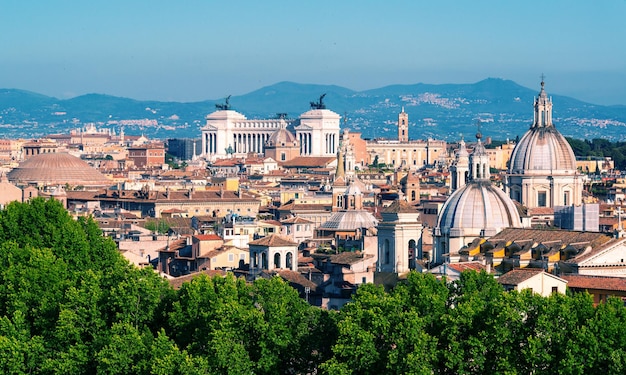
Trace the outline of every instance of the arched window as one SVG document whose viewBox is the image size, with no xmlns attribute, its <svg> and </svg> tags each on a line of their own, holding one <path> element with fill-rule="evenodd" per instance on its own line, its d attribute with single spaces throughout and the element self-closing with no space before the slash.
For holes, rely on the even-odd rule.
<svg viewBox="0 0 626 375">
<path fill-rule="evenodd" d="M 416 193 L 413 189 L 411 192 L 411 200 L 414 201 L 416 200 Z"/>
<path fill-rule="evenodd" d="M 415 267 L 415 261 L 416 259 L 420 259 L 422 258 L 421 254 L 418 254 L 417 244 L 415 240 L 411 239 L 408 243 L 409 252 L 408 253 L 408 260 L 409 268 L 414 269 Z"/>
<path fill-rule="evenodd" d="M 261 255 L 261 268 L 264 269 L 268 270 L 268 264 L 267 255 L 264 251 Z"/>
<path fill-rule="evenodd" d="M 281 265 L 281 257 L 280 253 L 276 253 L 274 256 L 274 268 L 282 268 Z"/>
<path fill-rule="evenodd" d="M 289 251 L 286 255 L 286 268 L 288 269 L 292 269 L 293 265 L 293 254 L 290 252 Z"/>
</svg>

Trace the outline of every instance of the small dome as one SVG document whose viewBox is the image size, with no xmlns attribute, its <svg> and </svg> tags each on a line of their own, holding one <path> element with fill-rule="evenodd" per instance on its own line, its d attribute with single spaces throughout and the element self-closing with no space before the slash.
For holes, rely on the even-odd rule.
<svg viewBox="0 0 626 375">
<path fill-rule="evenodd" d="M 374 216 L 369 212 L 364 210 L 348 210 L 334 213 L 327 221 L 322 224 L 319 228 L 323 230 L 343 230 L 350 231 L 363 228 L 368 229 L 378 226 L 378 222 Z"/>
<path fill-rule="evenodd" d="M 487 181 L 472 181 L 453 193 L 445 203 L 438 218 L 437 226 L 443 235 L 454 237 L 489 235 L 494 235 L 505 228 L 522 226 L 519 214 L 513 202 L 504 192 Z"/>
<path fill-rule="evenodd" d="M 568 142 L 554 126 L 540 127 L 534 126 L 526 132 L 514 149 L 511 155 L 510 162 L 509 173 L 517 174 L 520 173 L 532 173 L 532 171 L 565 172 L 572 173 L 576 171 L 576 159 L 572 149 Z"/>
<path fill-rule="evenodd" d="M 270 136 L 267 142 L 267 146 L 275 146 L 279 147 L 284 146 L 297 146 L 297 141 L 294 134 L 284 128 L 279 128 Z"/>
<path fill-rule="evenodd" d="M 362 192 L 360 188 L 353 182 L 352 182 L 344 193 L 345 196 L 353 196 L 362 195 Z"/>
<path fill-rule="evenodd" d="M 18 167 L 14 169 L 7 174 L 8 179 L 13 182 L 32 183 L 48 185 L 63 185 L 68 184 L 72 185 L 95 186 L 108 186 L 110 182 L 104 175 L 81 159 L 66 153 L 44 153 L 35 155 L 20 163 Z"/>
</svg>

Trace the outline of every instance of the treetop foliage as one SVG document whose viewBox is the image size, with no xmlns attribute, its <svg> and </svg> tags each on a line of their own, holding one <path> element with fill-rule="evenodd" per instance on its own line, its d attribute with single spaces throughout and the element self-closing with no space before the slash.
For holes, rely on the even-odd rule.
<svg viewBox="0 0 626 375">
<path fill-rule="evenodd" d="M 328 311 L 309 305 L 281 278 L 260 279 L 251 284 L 231 276 L 211 278 L 202 274 L 176 291 L 152 269 L 138 269 L 128 264 L 91 219 L 73 220 L 57 201 L 38 198 L 28 203 L 10 203 L 0 214 L 0 372 L 8 374 L 293 374 L 529 374 L 551 374 L 624 373 L 626 369 L 626 314 L 622 301 L 614 299 L 595 308 L 588 294 L 541 296 L 526 291 L 505 293 L 491 274 L 464 272 L 457 282 L 445 282 L 429 274 L 412 273 L 390 292 L 370 283 L 360 287 L 351 302 L 340 311 Z"/>
</svg>

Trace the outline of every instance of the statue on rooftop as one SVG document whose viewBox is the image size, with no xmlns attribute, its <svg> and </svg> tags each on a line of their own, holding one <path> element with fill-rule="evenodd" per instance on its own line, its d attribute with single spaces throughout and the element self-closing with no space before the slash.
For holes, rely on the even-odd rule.
<svg viewBox="0 0 626 375">
<path fill-rule="evenodd" d="M 315 101 L 310 102 L 311 109 L 325 109 L 326 107 L 324 103 L 323 104 L 323 99 L 326 95 L 326 92 L 319 97 L 319 101 L 315 102 Z"/>
<path fill-rule="evenodd" d="M 215 104 L 217 110 L 229 110 L 231 107 L 229 103 L 229 98 L 230 100 L 231 95 L 229 95 L 225 98 L 225 102 L 224 104 L 218 103 Z"/>
</svg>

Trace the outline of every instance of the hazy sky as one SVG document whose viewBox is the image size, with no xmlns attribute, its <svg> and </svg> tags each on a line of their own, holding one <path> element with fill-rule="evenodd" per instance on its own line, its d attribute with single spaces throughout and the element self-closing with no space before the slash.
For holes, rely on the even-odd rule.
<svg viewBox="0 0 626 375">
<path fill-rule="evenodd" d="M 548 94 L 561 94 L 600 104 L 626 104 L 626 0 L 568 1 L 482 1 L 304 0 L 210 1 L 112 0 L 50 1 L 0 0 L 0 88 L 18 88 L 63 98 L 94 92 L 140 99 L 195 101 L 242 94 L 282 81 L 338 85 L 359 91 L 399 83 L 471 83 L 490 77 L 510 79 L 527 87 L 539 89 L 540 76 L 544 72 Z"/>
</svg>

